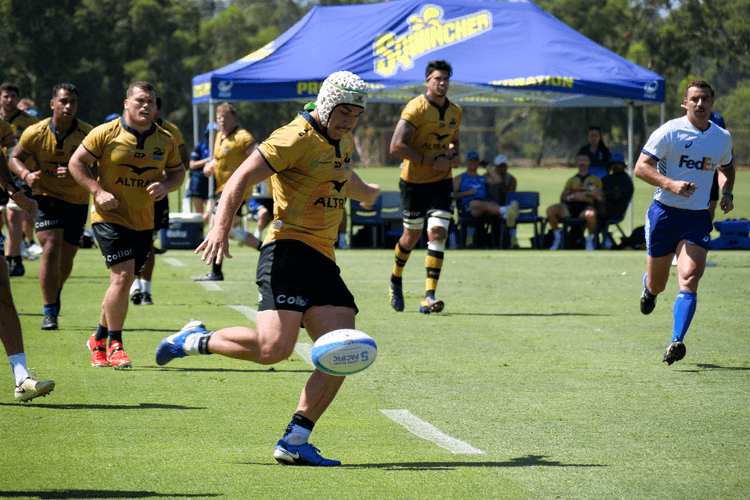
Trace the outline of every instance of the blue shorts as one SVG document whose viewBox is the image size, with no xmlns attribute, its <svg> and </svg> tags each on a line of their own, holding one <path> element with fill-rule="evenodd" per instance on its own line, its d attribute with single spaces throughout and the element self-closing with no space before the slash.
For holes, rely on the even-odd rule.
<svg viewBox="0 0 750 500">
<path fill-rule="evenodd" d="M 688 210 L 671 207 L 654 200 L 648 209 L 645 227 L 646 247 L 649 256 L 656 258 L 666 256 L 675 252 L 680 241 L 685 240 L 689 243 L 697 245 L 708 250 L 712 225 L 710 215 L 707 210 Z"/>
</svg>

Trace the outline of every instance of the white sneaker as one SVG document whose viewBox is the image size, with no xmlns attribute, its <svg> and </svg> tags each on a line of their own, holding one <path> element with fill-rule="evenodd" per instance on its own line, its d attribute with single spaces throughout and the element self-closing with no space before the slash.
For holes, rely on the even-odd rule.
<svg viewBox="0 0 750 500">
<path fill-rule="evenodd" d="M 554 240 L 551 247 L 550 246 L 550 250 L 558 250 L 561 248 L 563 241 L 563 237 L 562 230 L 557 229 L 559 230 L 554 231 Z"/>
<path fill-rule="evenodd" d="M 595 249 L 594 239 L 594 235 L 587 235 L 586 238 L 585 251 L 590 251 Z"/>
<path fill-rule="evenodd" d="M 513 200 L 511 204 L 507 206 L 506 216 L 505 217 L 507 225 L 510 229 L 516 226 L 516 221 L 519 214 L 519 205 L 518 201 Z"/>
<path fill-rule="evenodd" d="M 27 377 L 22 384 L 16 387 L 14 395 L 16 400 L 23 402 L 29 401 L 37 397 L 48 395 L 55 387 L 55 382 L 51 380 L 42 381 L 38 381 L 30 377 Z"/>
<path fill-rule="evenodd" d="M 36 243 L 32 243 L 27 249 L 28 252 L 35 255 L 41 256 L 43 250 L 41 246 Z"/>
</svg>

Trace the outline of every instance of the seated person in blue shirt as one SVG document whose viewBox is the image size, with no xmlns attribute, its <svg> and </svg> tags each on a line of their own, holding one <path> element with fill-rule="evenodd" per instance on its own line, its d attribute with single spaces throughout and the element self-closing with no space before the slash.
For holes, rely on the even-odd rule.
<svg viewBox="0 0 750 500">
<path fill-rule="evenodd" d="M 604 203 L 599 207 L 598 214 L 600 228 L 606 228 L 606 221 L 620 219 L 624 216 L 634 192 L 634 186 L 632 181 L 626 170 L 625 160 L 622 154 L 617 153 L 612 155 L 609 161 L 610 173 L 602 179 L 602 189 L 605 199 Z M 604 235 L 603 247 L 609 250 L 613 245 L 612 236 L 608 233 Z"/>
<path fill-rule="evenodd" d="M 488 200 L 487 189 L 487 178 L 477 172 L 480 163 L 478 152 L 470 151 L 466 157 L 466 172 L 453 178 L 454 198 L 458 204 L 460 215 L 465 216 L 480 217 L 484 215 L 490 215 L 505 219 L 509 228 L 515 228 L 515 223 L 519 212 L 518 203 L 514 201 L 511 205 L 501 206 L 497 203 Z"/>
</svg>

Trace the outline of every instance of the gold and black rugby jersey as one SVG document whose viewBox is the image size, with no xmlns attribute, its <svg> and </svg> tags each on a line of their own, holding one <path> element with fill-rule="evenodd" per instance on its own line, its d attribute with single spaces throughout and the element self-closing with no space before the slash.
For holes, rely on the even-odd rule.
<svg viewBox="0 0 750 500">
<path fill-rule="evenodd" d="M 42 171 L 39 181 L 33 189 L 33 194 L 54 197 L 73 204 L 88 204 L 89 192 L 82 186 L 72 179 L 57 179 L 57 165 L 67 166 L 69 159 L 93 127 L 87 123 L 74 119 L 69 130 L 57 132 L 50 117 L 29 127 L 23 132 L 18 147 L 31 158 L 24 163 L 30 171 Z"/>
<path fill-rule="evenodd" d="M 221 133 L 217 133 L 214 146 L 213 154 L 215 161 L 214 165 L 215 185 L 215 194 L 220 193 L 231 176 L 246 158 L 245 152 L 250 146 L 256 142 L 253 136 L 247 131 L 238 127 L 222 140 Z"/>
<path fill-rule="evenodd" d="M 442 108 L 428 98 L 425 93 L 408 102 L 402 111 L 400 118 L 409 122 L 416 129 L 408 141 L 407 144 L 428 158 L 435 158 L 448 152 L 450 144 L 455 133 L 460 127 L 463 111 L 459 106 L 447 99 Z M 427 183 L 452 178 L 452 169 L 440 170 L 434 169 L 430 164 L 426 165 L 408 160 L 403 160 L 402 165 L 401 177 L 405 182 L 416 183 Z"/>
<path fill-rule="evenodd" d="M 40 121 L 39 119 L 25 112 L 25 111 L 18 110 L 12 117 L 1 117 L 4 119 L 11 125 L 17 141 L 20 139 L 25 129 Z M 6 155 L 9 155 L 9 148 L 2 148 Z"/>
<path fill-rule="evenodd" d="M 99 162 L 98 181 L 102 188 L 115 196 L 120 204 L 114 210 L 103 210 L 92 204 L 91 223 L 104 222 L 117 224 L 136 230 L 146 230 L 154 228 L 154 201 L 147 192 L 148 185 L 161 180 L 162 171 L 180 166 L 181 162 L 177 146 L 171 134 L 155 124 L 146 132 L 142 134 L 127 126 L 122 118 L 96 127 L 87 135 L 82 144 Z"/>
<path fill-rule="evenodd" d="M 274 200 L 274 218 L 264 242 L 285 239 L 291 239 L 303 242 L 335 261 L 334 247 L 346 200 L 347 186 L 352 174 L 353 139 L 351 133 L 347 133 L 338 141 L 331 140 L 316 125 L 309 113 L 304 112 L 287 125 L 277 130 L 259 146 L 259 151 L 275 174 L 269 178 L 269 188 Z"/>
</svg>

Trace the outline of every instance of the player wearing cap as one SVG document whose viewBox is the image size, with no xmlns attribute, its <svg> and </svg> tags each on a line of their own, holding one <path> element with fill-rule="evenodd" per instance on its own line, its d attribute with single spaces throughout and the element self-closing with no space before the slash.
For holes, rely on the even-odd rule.
<svg viewBox="0 0 750 500">
<path fill-rule="evenodd" d="M 443 262 L 447 232 L 454 211 L 452 174 L 451 169 L 460 166 L 459 143 L 459 131 L 463 112 L 459 106 L 448 99 L 447 95 L 452 68 L 445 60 L 429 62 L 425 70 L 427 92 L 411 100 L 403 109 L 395 130 L 390 147 L 390 154 L 402 159 L 400 185 L 403 215 L 404 231 L 395 248 L 395 262 L 389 282 L 389 297 L 391 306 L 397 311 L 403 311 L 402 274 L 410 253 L 422 235 L 425 216 L 427 220 L 428 252 L 425 263 L 427 275 L 425 296 L 420 303 L 419 311 L 426 314 L 443 311 L 444 302 L 434 297 Z"/>
<path fill-rule="evenodd" d="M 519 211 L 518 201 L 514 201 L 508 206 L 501 206 L 497 203 L 488 199 L 488 180 L 487 176 L 477 174 L 480 162 L 478 152 L 470 151 L 466 157 L 467 171 L 453 178 L 454 198 L 459 204 L 459 212 L 462 216 L 481 217 L 485 215 L 490 215 L 505 219 L 508 227 L 513 229 L 513 235 L 515 239 L 515 224 Z"/>
<path fill-rule="evenodd" d="M 733 210 L 733 194 L 735 172 L 732 154 L 732 139 L 729 132 L 709 121 L 713 104 L 712 89 L 706 81 L 694 80 L 687 85 L 682 106 L 686 109 L 686 116 L 668 121 L 656 130 L 643 148 L 635 167 L 635 176 L 658 188 L 646 216 L 647 270 L 643 277 L 644 289 L 639 300 L 642 314 L 650 314 L 655 307 L 657 295 L 665 290 L 669 275 L 673 253 L 677 255 L 677 264 L 679 291 L 673 307 L 674 322 L 671 341 L 662 360 L 670 365 L 684 357 L 686 350 L 683 340 L 696 310 L 698 285 L 704 271 L 712 226 L 708 209 L 714 170 L 718 170 L 719 184 L 723 194 L 719 205 L 725 214 Z"/>
<path fill-rule="evenodd" d="M 609 174 L 602 178 L 602 191 L 605 201 L 599 207 L 597 213 L 599 228 L 604 231 L 602 247 L 606 249 L 611 249 L 614 244 L 612 239 L 612 235 L 607 231 L 607 220 L 621 220 L 625 213 L 629 205 L 634 192 L 634 188 L 632 180 L 626 171 L 625 159 L 621 153 L 616 153 L 611 155 L 608 162 Z"/>
<path fill-rule="evenodd" d="M 487 169 L 485 176 L 487 178 L 488 190 L 490 199 L 495 201 L 501 206 L 506 206 L 507 197 L 507 193 L 517 191 L 517 181 L 515 177 L 508 172 L 509 160 L 505 155 L 497 155 L 493 161 L 493 167 Z M 510 247 L 515 249 L 519 248 L 516 233 L 516 225 L 508 224 L 510 240 Z"/>
<path fill-rule="evenodd" d="M 196 251 L 209 264 L 230 256 L 228 239 L 235 215 L 250 187 L 268 179 L 274 202 L 274 216 L 258 261 L 256 282 L 260 292 L 256 330 L 243 325 L 208 332 L 200 321 L 189 322 L 180 332 L 163 340 L 156 350 L 156 364 L 163 365 L 175 358 L 195 354 L 217 354 L 267 365 L 284 360 L 292 355 L 302 323 L 313 341 L 330 331 L 355 327 L 356 303 L 341 277 L 335 261 L 334 246 L 346 199 L 351 198 L 369 204 L 375 203 L 380 193 L 379 185 L 364 183 L 352 169 L 353 141 L 351 132 L 367 103 L 367 86 L 357 75 L 344 71 L 333 73 L 324 81 L 314 107 L 309 106 L 290 123 L 272 133 L 240 166 L 226 183 L 212 229 Z M 274 450 L 274 459 L 283 464 L 325 466 L 341 465 L 339 461 L 323 458 L 307 440 L 315 424 L 336 396 L 345 378 L 332 376 L 315 369 L 303 389 L 297 409 L 284 435 Z"/>
</svg>

